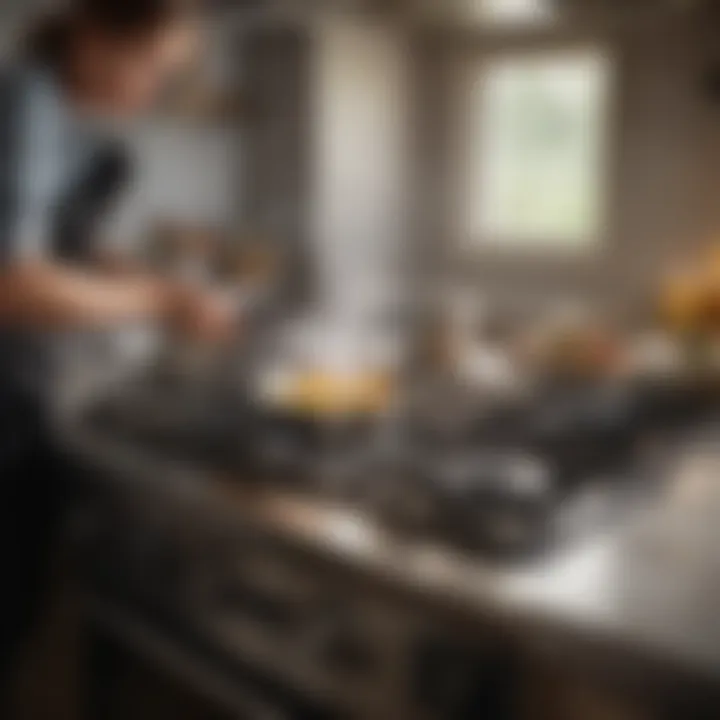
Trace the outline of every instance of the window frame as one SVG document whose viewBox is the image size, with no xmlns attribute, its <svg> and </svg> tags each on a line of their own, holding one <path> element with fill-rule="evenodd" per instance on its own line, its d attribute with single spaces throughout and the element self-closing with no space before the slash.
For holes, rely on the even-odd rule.
<svg viewBox="0 0 720 720">
<path fill-rule="evenodd" d="M 618 99 L 620 89 L 618 56 L 609 42 L 593 40 L 558 40 L 531 44 L 502 44 L 469 55 L 454 62 L 452 81 L 452 117 L 449 147 L 451 162 L 450 182 L 449 227 L 456 257 L 471 259 L 498 258 L 502 260 L 541 261 L 567 261 L 584 260 L 591 261 L 609 253 L 612 227 L 614 219 L 615 201 L 612 190 L 617 163 L 617 149 L 619 145 Z M 600 229 L 591 236 L 578 242 L 568 243 L 557 238 L 539 236 L 531 241 L 504 236 L 484 237 L 466 232 L 468 224 L 471 189 L 469 183 L 473 173 L 468 143 L 472 132 L 483 132 L 475 123 L 470 85 L 494 63 L 509 60 L 545 59 L 573 55 L 593 55 L 605 59 L 607 64 L 603 126 L 602 151 L 600 157 L 597 201 Z"/>
</svg>

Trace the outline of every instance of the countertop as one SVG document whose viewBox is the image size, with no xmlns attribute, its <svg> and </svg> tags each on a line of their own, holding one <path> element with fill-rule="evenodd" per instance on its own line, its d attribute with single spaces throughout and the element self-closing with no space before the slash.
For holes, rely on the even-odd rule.
<svg viewBox="0 0 720 720">
<path fill-rule="evenodd" d="M 720 444 L 704 441 L 700 460 L 688 472 L 711 474 L 717 469 L 717 478 L 705 477 L 705 487 L 682 499 L 674 490 L 632 513 L 619 526 L 557 550 L 540 559 L 522 564 L 502 565 L 432 542 L 419 542 L 385 530 L 368 515 L 352 508 L 262 487 L 156 455 L 101 432 L 78 420 L 65 423 L 61 433 L 68 449 L 94 466 L 112 471 L 112 482 L 135 483 L 186 497 L 197 504 L 267 532 L 353 572 L 360 573 L 413 598 L 471 620 L 501 622 L 550 647 L 567 643 L 584 643 L 682 671 L 703 681 L 720 682 L 720 545 L 716 519 L 720 508 L 715 485 L 720 483 Z"/>
</svg>

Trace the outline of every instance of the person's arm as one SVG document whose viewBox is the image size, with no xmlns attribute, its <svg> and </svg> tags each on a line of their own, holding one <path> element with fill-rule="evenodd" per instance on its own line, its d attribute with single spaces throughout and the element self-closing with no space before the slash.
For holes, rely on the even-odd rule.
<svg viewBox="0 0 720 720">
<path fill-rule="evenodd" d="M 160 282 L 149 278 L 131 277 L 115 279 L 52 263 L 33 262 L 17 263 L 0 270 L 0 324 L 32 326 L 45 328 L 83 326 L 94 327 L 134 320 L 165 321 L 172 311 L 174 301 L 169 290 Z"/>
</svg>

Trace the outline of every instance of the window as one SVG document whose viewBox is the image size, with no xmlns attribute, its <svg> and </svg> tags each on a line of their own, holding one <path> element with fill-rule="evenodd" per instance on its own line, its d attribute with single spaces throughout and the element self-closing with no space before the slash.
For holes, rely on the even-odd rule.
<svg viewBox="0 0 720 720">
<path fill-rule="evenodd" d="M 505 55 L 483 62 L 481 71 L 469 74 L 467 115 L 469 135 L 466 139 L 466 167 L 463 234 L 475 244 L 517 248 L 583 250 L 597 243 L 603 231 L 609 109 L 610 61 L 601 51 L 585 50 Z"/>
</svg>

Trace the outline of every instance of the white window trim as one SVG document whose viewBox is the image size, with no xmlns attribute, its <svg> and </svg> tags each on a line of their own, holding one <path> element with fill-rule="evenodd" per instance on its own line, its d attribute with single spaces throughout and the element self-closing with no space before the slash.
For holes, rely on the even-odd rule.
<svg viewBox="0 0 720 720">
<path fill-rule="evenodd" d="M 460 60 L 460 66 L 454 73 L 454 108 L 450 151 L 453 159 L 450 188 L 451 195 L 449 228 L 457 254 L 471 258 L 491 256 L 503 259 L 521 259 L 526 261 L 535 257 L 544 260 L 592 260 L 606 253 L 610 245 L 608 233 L 613 221 L 612 184 L 618 138 L 617 116 L 618 78 L 617 57 L 605 43 L 589 42 L 574 42 L 566 40 L 530 47 L 515 47 L 485 51 L 479 58 Z M 606 95 L 603 144 L 599 169 L 598 211 L 603 224 L 603 231 L 576 243 L 566 244 L 555 238 L 535 238 L 530 242 L 504 236 L 485 237 L 471 236 L 466 233 L 469 197 L 473 190 L 468 186 L 472 171 L 467 141 L 474 130 L 471 86 L 487 66 L 498 60 L 528 57 L 558 57 L 576 55 L 594 54 L 607 60 Z"/>
</svg>

